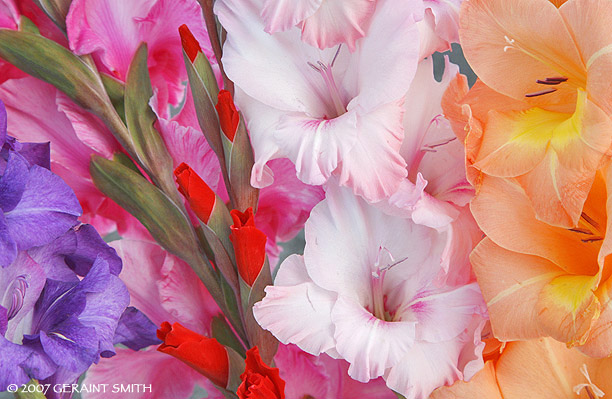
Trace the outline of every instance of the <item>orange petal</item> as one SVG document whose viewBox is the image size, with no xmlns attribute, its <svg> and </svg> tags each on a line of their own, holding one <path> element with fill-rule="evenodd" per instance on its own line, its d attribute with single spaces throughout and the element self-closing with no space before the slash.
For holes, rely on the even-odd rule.
<svg viewBox="0 0 612 399">
<path fill-rule="evenodd" d="M 609 357 L 612 356 L 612 279 L 608 279 L 605 284 L 601 285 L 595 293 L 601 305 L 601 313 L 599 317 L 591 327 L 587 340 L 583 346 L 578 347 L 579 350 L 589 356 L 599 358 Z"/>
<path fill-rule="evenodd" d="M 592 360 L 575 350 L 567 349 L 563 344 L 550 339 L 541 339 L 524 342 L 509 343 L 506 348 L 496 367 L 497 379 L 503 395 L 504 399 L 539 399 L 578 398 L 574 391 L 576 385 L 587 382 L 585 378 L 580 372 L 580 368 L 584 363 L 591 374 L 597 371 L 597 362 Z M 581 398 L 589 398 L 583 390 Z"/>
<path fill-rule="evenodd" d="M 491 324 L 495 337 L 502 341 L 520 340 L 536 338 L 544 335 L 537 323 L 537 315 L 535 307 L 541 290 L 545 285 L 563 272 L 548 261 L 542 258 L 508 251 L 498 246 L 486 237 L 473 251 L 470 258 L 479 284 L 488 307 Z"/>
<path fill-rule="evenodd" d="M 449 387 L 445 386 L 438 388 L 431 394 L 430 399 L 447 399 L 470 398 L 497 399 L 502 399 L 502 398 L 495 376 L 495 370 L 493 362 L 488 361 L 482 370 L 477 373 L 469 382 L 459 380 Z"/>
<path fill-rule="evenodd" d="M 612 32 L 609 27 L 612 22 L 612 2 L 605 0 L 575 0 L 566 3 L 559 10 L 572 33 L 587 68 L 587 90 L 596 103 L 608 113 L 612 113 L 612 83 L 609 78 L 609 72 L 612 67 Z"/>
<path fill-rule="evenodd" d="M 460 23 L 460 38 L 466 58 L 478 76 L 491 88 L 516 99 L 524 99 L 525 94 L 537 92 L 547 88 L 535 82 L 539 79 L 563 76 L 569 78 L 568 83 L 559 86 L 557 92 L 528 100 L 533 104 L 543 103 L 566 103 L 573 93 L 568 93 L 566 89 L 586 86 L 586 72 L 573 40 L 557 8 L 547 0 L 472 0 L 462 3 Z"/>
<path fill-rule="evenodd" d="M 597 281 L 597 276 L 578 276 L 564 275 L 556 278 L 546 285 L 541 292 L 537 304 L 538 324 L 546 334 L 570 346 L 581 345 L 585 343 L 592 324 L 600 316 L 600 304 L 593 291 Z"/>
<path fill-rule="evenodd" d="M 594 275 L 598 269 L 597 260 L 598 248 L 596 243 L 585 243 L 581 241 L 581 235 L 568 230 L 551 226 L 536 219 L 535 214 L 528 199 L 519 186 L 505 179 L 486 176 L 483 180 L 477 195 L 472 201 L 470 208 L 480 228 L 498 245 L 511 251 L 540 256 L 549 260 L 568 273 Z"/>
</svg>

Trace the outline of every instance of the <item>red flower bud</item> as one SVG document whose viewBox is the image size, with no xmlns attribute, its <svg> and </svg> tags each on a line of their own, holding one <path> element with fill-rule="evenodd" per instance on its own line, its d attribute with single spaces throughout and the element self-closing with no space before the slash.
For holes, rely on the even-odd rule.
<svg viewBox="0 0 612 399">
<path fill-rule="evenodd" d="M 245 362 L 246 366 L 245 372 L 240 377 L 242 382 L 238 389 L 237 394 L 240 399 L 285 399 L 285 383 L 280 377 L 278 368 L 271 368 L 264 363 L 261 358 L 257 346 L 248 350 Z"/>
<path fill-rule="evenodd" d="M 233 142 L 238 126 L 240 118 L 239 114 L 235 106 L 230 93 L 226 90 L 221 90 L 218 95 L 218 102 L 215 107 L 219 116 L 220 124 L 222 130 L 226 137 L 232 142 Z"/>
<path fill-rule="evenodd" d="M 175 169 L 174 173 L 176 180 L 179 185 L 179 191 L 188 201 L 191 208 L 200 220 L 206 224 L 208 223 L 211 214 L 214 208 L 216 197 L 214 192 L 187 164 L 183 163 Z"/>
<path fill-rule="evenodd" d="M 161 328 L 157 330 L 157 337 L 164 342 L 158 347 L 158 351 L 168 354 L 182 361 L 209 379 L 218 386 L 225 388 L 228 382 L 229 364 L 228 355 L 224 346 L 219 343 L 216 339 L 205 337 L 190 330 L 175 322 L 172 326 L 167 322 L 163 322 Z"/>
<path fill-rule="evenodd" d="M 234 210 L 230 211 L 234 223 L 231 227 L 230 239 L 234 246 L 238 270 L 241 278 L 251 287 L 264 266 L 265 256 L 266 235 L 255 227 L 253 209 L 249 207 L 244 213 Z"/>
<path fill-rule="evenodd" d="M 181 37 L 182 46 L 190 60 L 193 63 L 198 53 L 202 51 L 198 41 L 195 38 L 192 33 L 187 26 L 184 24 L 179 27 L 180 38 Z"/>
</svg>

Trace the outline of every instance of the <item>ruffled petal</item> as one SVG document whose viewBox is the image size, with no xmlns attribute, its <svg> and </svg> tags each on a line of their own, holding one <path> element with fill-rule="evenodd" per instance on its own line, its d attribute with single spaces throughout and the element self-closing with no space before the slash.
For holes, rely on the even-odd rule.
<svg viewBox="0 0 612 399">
<path fill-rule="evenodd" d="M 333 336 L 334 328 L 331 319 L 331 311 L 336 299 L 336 295 L 317 286 L 304 274 L 305 267 L 302 256 L 292 255 L 281 264 L 277 284 L 266 288 L 266 295 L 262 301 L 254 305 L 253 312 L 258 323 L 264 328 L 270 331 L 282 342 L 286 344 L 292 343 L 309 353 L 317 355 L 334 347 L 335 343 Z M 292 285 L 277 285 L 281 282 Z"/>
</svg>

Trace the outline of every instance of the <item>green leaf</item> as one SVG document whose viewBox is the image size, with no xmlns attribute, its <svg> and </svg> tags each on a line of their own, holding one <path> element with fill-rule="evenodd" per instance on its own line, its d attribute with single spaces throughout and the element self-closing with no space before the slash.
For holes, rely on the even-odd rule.
<svg viewBox="0 0 612 399">
<path fill-rule="evenodd" d="M 258 201 L 259 190 L 250 184 L 251 171 L 254 163 L 254 158 L 253 151 L 243 119 L 241 112 L 240 115 L 240 121 L 233 143 L 223 134 L 223 141 L 231 192 L 235 208 L 243 211 L 251 207 L 256 213 Z"/>
<path fill-rule="evenodd" d="M 128 130 L 132 139 L 133 149 L 139 162 L 156 185 L 172 198 L 175 203 L 182 204 L 175 185 L 172 173 L 174 169 L 173 161 L 159 133 L 153 126 L 157 119 L 155 114 L 148 104 L 153 94 L 147 63 L 147 47 L 146 43 L 141 43 L 133 58 L 128 71 L 125 92 L 125 114 Z"/>
<path fill-rule="evenodd" d="M 221 131 L 217 114 L 215 107 L 216 101 L 216 97 L 211 97 L 211 93 L 209 92 L 205 83 L 205 79 L 191 62 L 183 50 L 185 64 L 188 73 L 189 83 L 191 88 L 197 116 L 200 127 L 211 147 L 216 154 L 220 161 L 221 166 L 225 171 L 225 163 L 223 147 L 221 139 Z"/>
<path fill-rule="evenodd" d="M 0 29 L 0 57 L 30 75 L 49 83 L 66 94 L 79 105 L 85 109 L 91 111 L 100 117 L 113 132 L 122 145 L 129 150 L 129 139 L 127 130 L 111 103 L 105 91 L 97 72 L 67 49 L 53 41 L 34 33 L 17 31 L 6 29 Z"/>
<path fill-rule="evenodd" d="M 119 162 L 113 161 L 97 156 L 93 156 L 90 165 L 90 173 L 97 188 L 140 221 L 162 247 L 186 261 L 194 270 L 223 311 L 227 310 L 224 300 L 223 293 L 209 262 L 200 250 L 194 233 L 189 222 L 179 208 L 159 189 L 150 183 L 140 175 Z"/>
<path fill-rule="evenodd" d="M 72 0 L 33 0 L 49 17 L 54 23 L 64 31 L 66 30 L 66 17 L 68 13 Z"/>
<path fill-rule="evenodd" d="M 233 348 L 236 352 L 240 354 L 243 358 L 246 357 L 246 352 L 243 346 L 237 338 L 232 329 L 223 316 L 217 316 L 213 317 L 211 325 L 212 331 L 212 337 L 216 339 L 223 345 Z"/>
<path fill-rule="evenodd" d="M 125 124 L 125 110 L 124 101 L 125 91 L 125 87 L 123 83 L 108 75 L 104 73 L 100 73 L 101 80 L 108 94 L 111 101 L 117 112 Z"/>
</svg>

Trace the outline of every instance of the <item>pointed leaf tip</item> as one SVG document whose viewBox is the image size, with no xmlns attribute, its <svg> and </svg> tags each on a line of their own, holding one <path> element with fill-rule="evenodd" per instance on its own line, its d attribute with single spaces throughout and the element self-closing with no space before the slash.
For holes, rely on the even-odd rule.
<svg viewBox="0 0 612 399">
<path fill-rule="evenodd" d="M 184 24 L 179 27 L 180 38 L 181 37 L 182 46 L 190 60 L 193 63 L 199 52 L 202 52 L 200 45 L 187 26 Z"/>
</svg>

